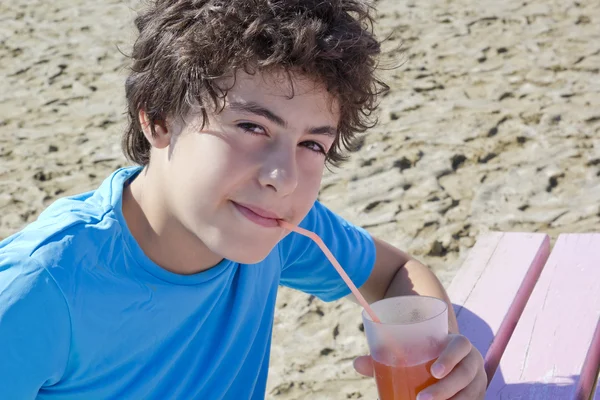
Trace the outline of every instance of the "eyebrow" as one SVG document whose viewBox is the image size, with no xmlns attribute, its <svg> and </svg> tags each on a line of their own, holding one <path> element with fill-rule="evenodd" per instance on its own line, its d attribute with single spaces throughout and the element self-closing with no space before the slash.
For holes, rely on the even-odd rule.
<svg viewBox="0 0 600 400">
<path fill-rule="evenodd" d="M 229 108 L 234 111 L 253 114 L 263 117 L 280 126 L 281 127 L 286 128 L 288 125 L 285 120 L 268 109 L 255 102 L 235 102 L 235 101 L 228 104 Z M 335 138 L 337 135 L 337 131 L 334 127 L 326 125 L 327 126 L 312 127 L 308 129 L 309 134 L 318 134 L 330 136 Z"/>
</svg>

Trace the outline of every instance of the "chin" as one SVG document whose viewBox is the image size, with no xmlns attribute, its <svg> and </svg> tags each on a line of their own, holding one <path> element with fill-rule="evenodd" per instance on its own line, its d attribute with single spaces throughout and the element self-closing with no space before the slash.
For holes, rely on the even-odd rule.
<svg viewBox="0 0 600 400">
<path fill-rule="evenodd" d="M 249 232 L 241 229 L 236 232 L 223 232 L 218 239 L 209 244 L 209 248 L 215 253 L 228 260 L 242 264 L 255 264 L 264 260 L 275 248 L 284 235 L 279 232 L 270 232 L 266 236 L 263 231 L 259 231 L 253 230 Z"/>
<path fill-rule="evenodd" d="M 242 254 L 236 251 L 235 254 L 230 254 L 225 257 L 229 260 L 242 264 L 254 264 L 258 263 L 262 261 L 269 255 L 270 251 L 266 252 L 257 252 L 255 248 L 252 254 L 245 253 L 247 254 Z"/>
<path fill-rule="evenodd" d="M 261 246 L 258 248 L 256 248 L 260 246 L 252 246 L 248 247 L 244 246 L 240 246 L 234 251 L 230 251 L 222 253 L 229 260 L 242 264 L 256 264 L 264 260 L 273 250 L 276 246 L 267 247 Z"/>
</svg>

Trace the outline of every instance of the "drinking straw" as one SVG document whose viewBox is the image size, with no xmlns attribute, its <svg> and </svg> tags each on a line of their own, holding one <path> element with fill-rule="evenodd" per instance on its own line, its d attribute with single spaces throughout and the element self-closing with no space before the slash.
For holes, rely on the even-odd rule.
<svg viewBox="0 0 600 400">
<path fill-rule="evenodd" d="M 354 284 L 329 249 L 318 235 L 313 232 L 307 230 L 282 220 L 279 220 L 279 225 L 285 229 L 296 232 L 313 240 L 321 249 L 350 289 L 358 301 L 369 315 L 374 322 L 381 323 L 381 322 L 355 285 Z"/>
</svg>

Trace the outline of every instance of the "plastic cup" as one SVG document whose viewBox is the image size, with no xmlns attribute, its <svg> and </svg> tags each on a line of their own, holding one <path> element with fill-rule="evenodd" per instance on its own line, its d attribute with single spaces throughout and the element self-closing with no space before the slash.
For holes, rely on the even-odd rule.
<svg viewBox="0 0 600 400">
<path fill-rule="evenodd" d="M 447 341 L 448 333 L 448 316 L 447 304 L 442 300 L 433 297 L 421 296 L 402 296 L 381 300 L 370 305 L 382 323 L 374 322 L 367 312 L 362 313 L 366 337 L 374 364 L 374 372 L 380 400 L 415 400 L 419 392 L 437 381 L 430 373 L 431 366 L 441 353 Z"/>
</svg>

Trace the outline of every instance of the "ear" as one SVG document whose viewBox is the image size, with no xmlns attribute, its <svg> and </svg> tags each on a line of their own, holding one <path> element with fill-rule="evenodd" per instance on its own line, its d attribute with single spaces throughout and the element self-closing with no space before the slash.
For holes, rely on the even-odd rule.
<svg viewBox="0 0 600 400">
<path fill-rule="evenodd" d="M 171 138 L 171 133 L 168 129 L 165 121 L 156 121 L 154 125 L 155 133 L 153 136 L 150 126 L 150 119 L 147 114 L 144 110 L 140 110 L 138 116 L 141 127 L 146 138 L 153 148 L 154 147 L 160 149 L 166 148 L 170 144 Z"/>
</svg>

